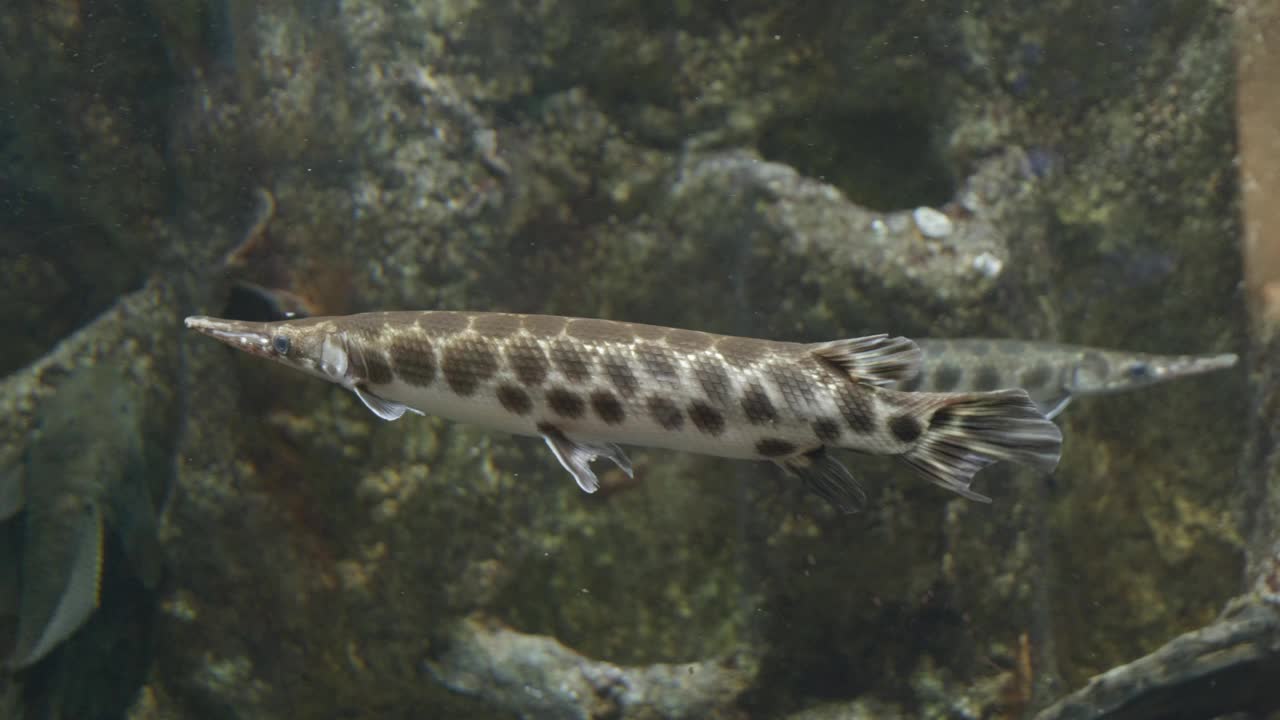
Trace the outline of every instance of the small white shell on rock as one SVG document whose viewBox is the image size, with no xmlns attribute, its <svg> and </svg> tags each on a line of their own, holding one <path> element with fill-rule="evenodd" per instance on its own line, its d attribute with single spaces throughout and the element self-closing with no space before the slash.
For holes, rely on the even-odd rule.
<svg viewBox="0 0 1280 720">
<path fill-rule="evenodd" d="M 989 252 L 983 252 L 974 258 L 972 265 L 975 270 L 982 276 L 986 278 L 993 278 L 1000 274 L 1003 268 L 1003 261 Z"/>
<path fill-rule="evenodd" d="M 915 209 L 912 214 L 915 224 L 922 234 L 931 238 L 942 238 L 951 234 L 954 228 L 951 219 L 943 213 L 931 207 L 922 206 Z"/>
</svg>

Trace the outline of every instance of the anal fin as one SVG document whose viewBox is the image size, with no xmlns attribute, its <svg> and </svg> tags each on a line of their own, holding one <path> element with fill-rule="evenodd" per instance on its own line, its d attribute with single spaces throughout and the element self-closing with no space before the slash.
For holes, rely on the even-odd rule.
<svg viewBox="0 0 1280 720">
<path fill-rule="evenodd" d="M 854 513 L 865 507 L 867 499 L 865 491 L 842 463 L 827 452 L 825 447 L 821 446 L 811 451 L 775 462 L 787 472 L 800 478 L 807 488 L 845 513 Z"/>
<path fill-rule="evenodd" d="M 383 420 L 391 421 L 398 420 L 408 410 L 421 414 L 420 412 L 401 403 L 384 399 L 357 385 L 352 388 L 357 396 L 369 410 Z"/>
<path fill-rule="evenodd" d="M 884 333 L 856 338 L 844 339 L 809 345 L 809 351 L 822 362 L 846 376 L 853 382 L 882 386 L 909 379 L 919 373 L 923 355 L 916 343 L 905 337 L 890 337 Z"/>
<path fill-rule="evenodd" d="M 633 476 L 633 470 L 631 462 L 623 450 L 613 443 L 586 442 L 570 438 L 554 426 L 545 423 L 538 426 L 541 435 L 559 462 L 574 478 L 581 489 L 588 493 L 595 493 L 599 487 L 599 481 L 589 463 L 598 458 L 608 459 L 621 469 L 629 478 Z"/>
</svg>

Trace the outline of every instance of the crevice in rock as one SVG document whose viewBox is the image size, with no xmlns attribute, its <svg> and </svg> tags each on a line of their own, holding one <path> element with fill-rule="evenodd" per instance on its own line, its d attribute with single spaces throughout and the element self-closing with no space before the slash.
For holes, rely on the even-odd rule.
<svg viewBox="0 0 1280 720">
<path fill-rule="evenodd" d="M 787 164 L 806 176 L 834 185 L 846 194 L 851 201 L 870 209 L 884 211 L 942 205 L 953 197 L 957 184 L 933 142 L 932 127 L 919 115 L 904 111 L 880 110 L 858 112 L 818 109 L 778 118 L 762 132 L 757 148 L 766 159 Z"/>
</svg>

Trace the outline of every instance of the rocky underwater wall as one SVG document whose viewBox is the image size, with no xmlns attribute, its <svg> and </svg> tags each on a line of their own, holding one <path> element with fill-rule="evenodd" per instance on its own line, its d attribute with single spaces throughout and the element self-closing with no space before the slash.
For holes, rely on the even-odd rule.
<svg viewBox="0 0 1280 720">
<path fill-rule="evenodd" d="M 45 405 L 85 366 L 122 367 L 141 412 L 141 459 L 74 498 L 126 487 L 132 495 L 104 517 L 97 610 L 72 640 L 8 676 L 0 700 L 32 717 L 879 718 L 1163 717 L 1180 706 L 1189 718 L 1278 705 L 1276 697 L 1203 688 L 1253 686 L 1275 662 L 1275 597 L 1267 601 L 1276 500 L 1266 428 L 1275 423 L 1273 353 L 1247 312 L 1236 89 L 1238 21 L 1235 3 L 1143 2 L 720 3 L 228 0 L 12 0 L 0 21 L 0 325 L 12 340 L 0 393 L 0 472 L 27 467 Z M 1076 399 L 1062 415 L 1064 458 L 1051 479 L 998 466 L 977 476 L 988 506 L 948 494 L 889 461 L 848 458 L 871 494 L 867 512 L 842 516 L 765 465 L 653 450 L 633 452 L 637 481 L 606 473 L 602 493 L 583 495 L 539 443 L 426 417 L 379 421 L 352 394 L 183 331 L 184 315 L 343 314 L 376 309 L 471 309 L 602 317 L 801 342 L 887 332 L 915 337 L 1013 337 L 1164 354 L 1240 352 L 1240 368 L 1112 396 Z M 29 505 L 0 525 L 2 578 L 46 544 Z M 164 572 L 146 583 L 124 539 L 152 511 Z M 54 614 L 63 592 L 0 607 L 13 628 Z M 1185 651 L 1195 636 L 1246 651 L 1208 670 Z"/>
</svg>

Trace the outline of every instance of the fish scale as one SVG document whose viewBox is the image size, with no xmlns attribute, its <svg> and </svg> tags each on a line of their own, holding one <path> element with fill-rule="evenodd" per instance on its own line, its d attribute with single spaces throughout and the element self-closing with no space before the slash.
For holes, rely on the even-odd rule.
<svg viewBox="0 0 1280 720">
<path fill-rule="evenodd" d="M 842 417 L 838 396 L 846 382 L 814 362 L 800 364 L 803 374 L 786 366 L 803 362 L 806 345 L 775 343 L 754 348 L 752 359 L 740 357 L 732 363 L 715 348 L 716 337 L 708 335 L 701 350 L 675 350 L 657 330 L 639 334 L 625 323 L 593 333 L 588 327 L 570 336 L 567 329 L 554 336 L 536 336 L 525 330 L 495 336 L 471 327 L 442 333 L 431 326 L 387 321 L 380 336 L 368 336 L 350 349 L 356 357 L 374 357 L 393 368 L 393 382 L 367 384 L 373 395 L 400 398 L 408 407 L 437 408 L 453 405 L 458 397 L 467 397 L 466 418 L 435 410 L 433 414 L 477 423 L 518 434 L 539 435 L 538 425 L 552 422 L 567 434 L 581 433 L 612 442 L 626 442 L 735 458 L 762 458 L 755 446 L 762 441 L 784 441 L 799 449 L 823 444 L 813 431 L 813 421 Z M 864 437 L 861 449 L 873 452 L 902 447 L 886 427 L 876 428 L 866 415 L 857 414 L 859 425 L 851 429 Z M 689 422 L 709 428 L 699 434 L 673 431 L 670 410 L 656 418 L 649 401 L 657 396 L 670 402 Z M 396 369 L 432 365 L 443 367 L 444 383 L 406 380 Z M 540 356 L 549 369 L 538 383 L 523 382 L 513 368 Z M 747 414 L 746 386 L 760 395 L 749 398 L 772 409 L 766 423 Z M 611 380 L 610 363 L 636 381 L 629 397 Z M 502 388 L 509 397 L 526 394 L 531 401 L 517 412 L 503 403 Z M 612 408 L 616 403 L 623 419 L 611 422 L 600 416 L 598 405 Z M 861 404 L 876 404 L 875 398 L 866 398 Z M 686 335 L 684 345 L 697 345 Z M 600 403 L 584 402 L 594 395 Z"/>
<path fill-rule="evenodd" d="M 930 480 L 971 498 L 986 499 L 969 489 L 972 474 L 993 461 L 1009 460 L 1049 469 L 1057 463 L 1061 435 L 1020 390 L 946 394 L 896 391 L 882 386 L 909 378 L 918 368 L 920 352 L 910 340 L 882 335 L 808 344 L 720 335 L 690 330 L 586 318 L 446 311 L 408 311 L 255 323 L 197 317 L 187 319 L 188 326 L 247 352 L 281 362 L 349 388 L 378 416 L 393 421 L 409 410 L 522 435 L 539 436 L 585 491 L 594 491 L 599 483 L 589 463 L 603 457 L 630 473 L 632 465 L 619 445 L 636 445 L 777 463 L 841 509 L 855 509 L 865 495 L 829 448 L 899 456 Z"/>
</svg>

